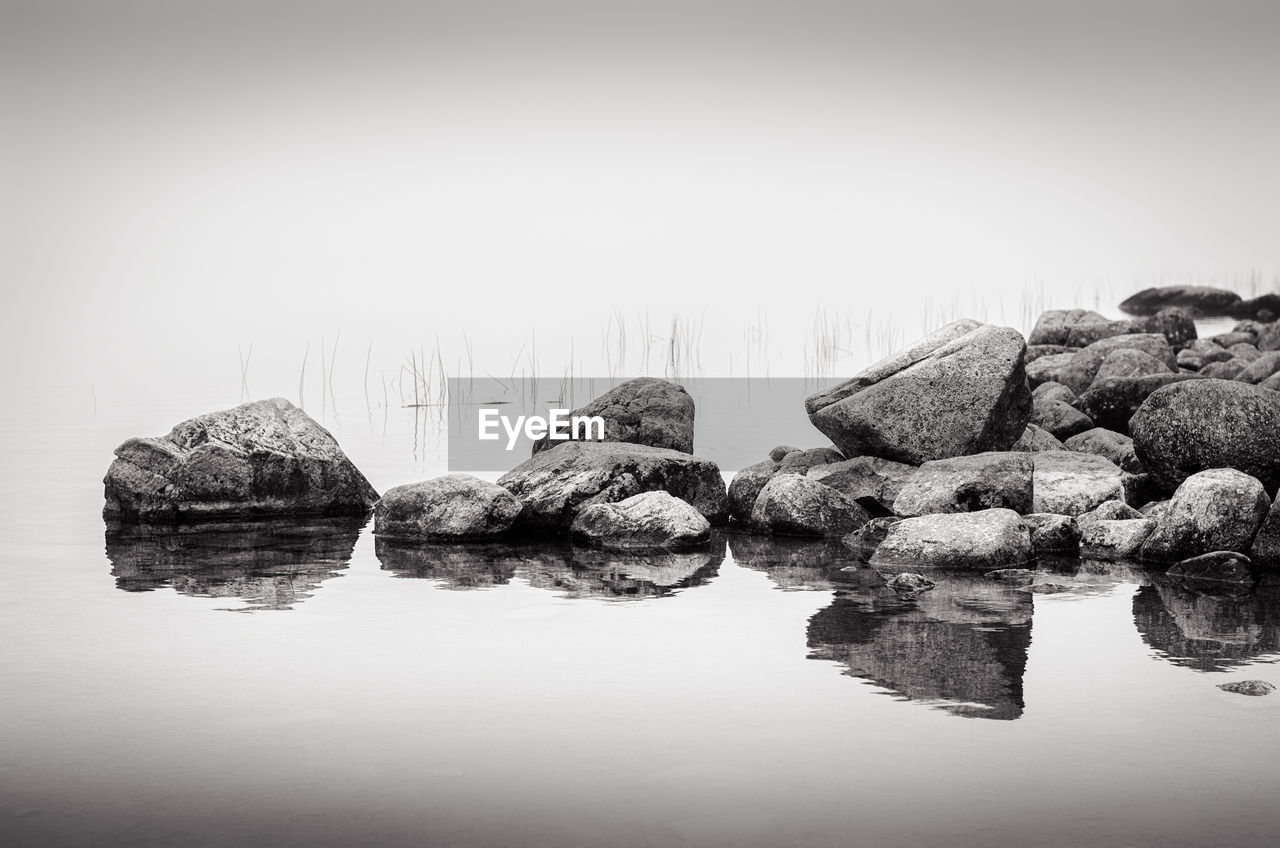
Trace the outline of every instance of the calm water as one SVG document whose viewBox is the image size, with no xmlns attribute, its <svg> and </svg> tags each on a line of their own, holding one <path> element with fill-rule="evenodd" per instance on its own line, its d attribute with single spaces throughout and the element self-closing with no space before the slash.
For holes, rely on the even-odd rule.
<svg viewBox="0 0 1280 848">
<path fill-rule="evenodd" d="M 1280 824 L 1280 696 L 1254 699 L 1220 692 L 1214 684 L 1250 677 L 1280 682 L 1280 585 L 1238 597 L 1196 593 L 1126 568 L 1085 570 L 1067 594 L 1033 595 L 971 576 L 951 575 L 913 602 L 869 583 L 839 546 L 721 535 L 709 552 L 645 558 L 615 557 L 564 546 L 404 548 L 378 543 L 362 524 L 250 525 L 150 536 L 102 525 L 100 481 L 115 445 L 128 435 L 162 433 L 183 417 L 236 403 L 235 395 L 182 392 L 140 404 L 134 396 L 86 398 L 51 387 L 5 407 L 0 443 L 6 485 L 0 495 L 0 841 L 7 845 L 372 845 L 403 843 L 443 846 L 1112 845 L 1262 844 Z M 438 471 L 440 454 L 413 445 L 411 423 L 362 408 L 327 422 L 379 490 Z"/>
</svg>

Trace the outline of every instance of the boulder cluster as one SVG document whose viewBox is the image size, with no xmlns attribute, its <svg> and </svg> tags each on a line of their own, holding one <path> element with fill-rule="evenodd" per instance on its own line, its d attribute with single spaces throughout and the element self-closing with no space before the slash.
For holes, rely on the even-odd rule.
<svg viewBox="0 0 1280 848">
<path fill-rule="evenodd" d="M 804 402 L 809 419 L 831 444 L 807 449 L 781 445 L 726 483 L 716 463 L 694 454 L 694 401 L 680 385 L 647 377 L 621 384 L 577 411 L 605 418 L 605 440 L 537 444 L 531 457 L 492 483 L 459 473 L 390 489 L 380 499 L 323 428 L 285 400 L 258 402 L 184 422 L 162 439 L 131 439 L 120 447 L 105 480 L 108 517 L 138 522 L 231 516 L 364 514 L 372 509 L 378 537 L 412 542 L 486 540 L 534 535 L 570 538 L 588 546 L 627 551 L 675 550 L 708 546 L 713 525 L 730 525 L 752 535 L 839 538 L 852 560 L 890 568 L 1015 569 L 1050 554 L 1142 562 L 1199 578 L 1240 580 L 1280 560 L 1280 378 L 1280 305 L 1186 288 L 1145 291 L 1125 302 L 1132 319 L 1112 320 L 1089 310 L 1052 310 L 1041 315 L 1028 339 L 1014 330 L 965 319 L 946 326 Z M 1228 333 L 1198 339 L 1195 314 L 1249 314 Z"/>
</svg>

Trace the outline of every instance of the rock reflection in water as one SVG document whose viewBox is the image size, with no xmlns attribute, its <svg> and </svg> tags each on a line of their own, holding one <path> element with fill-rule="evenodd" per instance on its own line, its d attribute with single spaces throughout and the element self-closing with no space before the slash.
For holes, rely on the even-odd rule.
<svg viewBox="0 0 1280 848">
<path fill-rule="evenodd" d="M 1144 641 L 1172 663 L 1205 671 L 1228 670 L 1262 657 L 1280 654 L 1280 576 L 1267 576 L 1255 586 L 1181 581 L 1157 574 L 1151 584 L 1140 588 L 1134 597 L 1133 608 L 1135 623 Z"/>
<path fill-rule="evenodd" d="M 1032 597 L 1026 592 L 971 574 L 929 573 L 937 587 L 912 599 L 899 598 L 888 587 L 839 593 L 831 605 L 813 615 L 807 632 L 811 658 L 838 662 L 846 666 L 848 675 L 869 680 L 905 699 L 929 702 L 956 715 L 1003 720 L 1017 719 L 1023 712 L 1023 678 L 1031 636 Z"/>
<path fill-rule="evenodd" d="M 729 538 L 729 546 L 735 563 L 746 568 L 763 572 L 781 589 L 831 590 L 843 587 L 882 583 L 883 581 L 875 571 L 867 567 L 839 540 L 757 536 L 738 533 Z"/>
<path fill-rule="evenodd" d="M 396 577 L 437 580 L 443 588 L 458 590 L 481 589 L 508 584 L 515 575 L 518 567 L 524 560 L 537 557 L 531 551 L 505 543 L 461 543 L 404 541 L 375 536 L 375 553 L 382 569 L 394 573 Z"/>
<path fill-rule="evenodd" d="M 159 526 L 107 524 L 105 546 L 118 589 L 137 593 L 167 587 L 190 596 L 239 598 L 247 602 L 247 610 L 287 609 L 311 596 L 320 583 L 347 568 L 365 517 L 246 522 L 242 521 Z"/>
</svg>

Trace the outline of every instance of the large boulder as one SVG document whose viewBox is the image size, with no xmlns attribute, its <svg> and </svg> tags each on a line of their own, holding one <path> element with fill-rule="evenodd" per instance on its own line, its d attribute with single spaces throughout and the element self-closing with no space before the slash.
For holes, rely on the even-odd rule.
<svg viewBox="0 0 1280 848">
<path fill-rule="evenodd" d="M 1039 317 L 1028 339 L 1028 345 L 1067 345 L 1072 328 L 1080 323 L 1107 322 L 1107 318 L 1099 313 L 1091 310 L 1077 309 L 1064 310 L 1055 309 L 1043 312 Z"/>
<path fill-rule="evenodd" d="M 814 394 L 806 400 L 806 409 L 813 424 L 847 456 L 872 455 L 912 464 L 989 450 L 1006 450 L 1021 436 L 1029 418 L 1031 405 L 1024 367 L 1025 342 L 1017 331 L 966 320 L 950 324 L 833 388 Z"/>
<path fill-rule="evenodd" d="M 621 442 L 571 442 L 538 453 L 501 477 L 497 482 L 521 500 L 524 508 L 516 524 L 516 528 L 534 531 L 567 532 L 580 510 L 594 503 L 617 502 L 646 491 L 665 491 L 689 503 L 713 524 L 726 521 L 728 514 L 725 486 L 718 467 L 711 461 L 674 450 Z"/>
<path fill-rule="evenodd" d="M 1079 396 L 1093 383 L 1107 356 L 1118 350 L 1129 349 L 1146 353 L 1165 365 L 1170 372 L 1177 369 L 1177 358 L 1163 334 L 1130 334 L 1099 340 L 1078 351 L 1067 365 L 1059 370 L 1056 378 Z"/>
<path fill-rule="evenodd" d="M 1268 512 L 1271 502 L 1258 480 L 1235 469 L 1222 468 L 1203 471 L 1190 476 L 1180 485 L 1160 517 L 1155 530 L 1143 546 L 1142 557 L 1162 561 L 1176 561 L 1215 551 L 1246 551 Z"/>
<path fill-rule="evenodd" d="M 693 399 L 682 386 L 662 379 L 643 377 L 624 382 L 572 412 L 569 416 L 598 416 L 604 419 L 604 441 L 631 443 L 693 453 L 695 405 Z M 556 446 L 562 442 L 544 436 L 533 443 L 534 454 Z"/>
<path fill-rule="evenodd" d="M 931 461 L 923 464 L 903 487 L 893 504 L 894 514 L 905 517 L 913 517 L 931 514 L 978 511 L 993 508 L 1008 508 L 1020 513 L 1030 512 L 1032 503 L 1032 454 L 1023 452 L 988 452 L 979 454 Z"/>
<path fill-rule="evenodd" d="M 1280 394 L 1260 387 L 1232 381 L 1197 379 L 1167 386 L 1152 393 L 1132 417 L 1130 427 L 1136 452 L 1143 465 L 1161 485 L 1172 490 L 1193 473 L 1214 468 L 1235 468 L 1261 480 L 1268 491 L 1274 491 L 1280 483 Z"/>
<path fill-rule="evenodd" d="M 751 528 L 754 532 L 776 535 L 792 535 L 830 537 L 842 537 L 854 532 L 870 520 L 870 515 L 854 500 L 810 477 L 789 473 L 776 475 L 765 485 L 756 500 L 750 520 Z"/>
<path fill-rule="evenodd" d="M 1134 413 L 1152 393 L 1165 386 L 1190 380 L 1201 379 L 1197 374 L 1152 374 L 1145 376 L 1096 379 L 1079 398 L 1078 407 L 1094 421 L 1095 425 L 1124 434 L 1129 433 L 1129 422 Z"/>
<path fill-rule="evenodd" d="M 1115 464 L 1100 456 L 1070 451 L 1047 451 L 1031 454 L 1033 461 L 1033 511 L 1078 516 L 1109 500 L 1122 500 L 1124 496 L 1123 472 Z"/>
<path fill-rule="evenodd" d="M 341 449 L 332 435 L 303 411 L 280 397 L 203 415 L 177 424 L 167 436 L 129 439 L 119 446 L 104 479 L 105 495 L 104 516 L 116 520 L 149 523 L 261 516 L 359 515 L 369 512 L 379 495 Z"/>
<path fill-rule="evenodd" d="M 703 546 L 709 543 L 711 526 L 707 519 L 694 507 L 664 491 L 648 491 L 617 502 L 593 504 L 581 509 L 571 526 L 571 534 L 576 540 L 610 550 L 675 550 Z"/>
<path fill-rule="evenodd" d="M 413 539 L 489 539 L 506 534 L 522 510 L 522 504 L 507 489 L 465 474 L 451 474 L 422 482 L 394 487 L 386 492 L 375 507 L 375 534 L 390 538 Z"/>
<path fill-rule="evenodd" d="M 1149 315 L 1169 307 L 1182 307 L 1197 315 L 1233 315 L 1233 310 L 1241 301 L 1241 296 L 1235 292 L 1207 286 L 1174 285 L 1143 289 L 1120 303 L 1119 308 L 1126 313 L 1136 315 Z"/>
<path fill-rule="evenodd" d="M 890 565 L 900 567 L 933 567 L 988 570 L 1021 565 L 1033 558 L 1030 533 L 1016 512 L 1006 509 L 990 509 L 974 512 L 930 515 L 905 519 L 892 525 L 869 561 L 874 565 Z"/>
</svg>

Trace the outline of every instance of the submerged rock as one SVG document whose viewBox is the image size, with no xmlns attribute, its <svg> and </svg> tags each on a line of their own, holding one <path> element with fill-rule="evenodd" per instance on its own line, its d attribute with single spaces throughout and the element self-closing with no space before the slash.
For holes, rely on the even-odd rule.
<svg viewBox="0 0 1280 848">
<path fill-rule="evenodd" d="M 1204 581 L 1214 583 L 1246 584 L 1254 582 L 1250 560 L 1247 556 L 1231 551 L 1216 551 L 1186 559 L 1170 567 L 1166 573 L 1168 577 L 1186 581 Z"/>
<path fill-rule="evenodd" d="M 414 539 L 488 539 L 506 534 L 522 510 L 522 504 L 507 489 L 465 474 L 452 474 L 422 482 L 399 486 L 388 490 L 378 502 L 375 509 L 375 534 L 391 538 Z"/>
<path fill-rule="evenodd" d="M 104 517 L 123 521 L 164 522 L 240 517 L 365 515 L 372 508 L 379 495 L 351 462 L 328 431 L 288 401 L 277 397 L 207 414 L 179 423 L 166 437 L 130 439 L 120 445 L 104 479 L 105 495 Z"/>
<path fill-rule="evenodd" d="M 1218 685 L 1217 688 L 1230 693 L 1256 697 L 1267 695 L 1274 691 L 1276 687 L 1267 681 L 1257 680 L 1247 680 L 1227 683 Z"/>
<path fill-rule="evenodd" d="M 908 599 L 916 597 L 921 593 L 935 588 L 935 582 L 919 574 L 903 572 L 887 580 L 885 585 L 900 597 Z"/>
<path fill-rule="evenodd" d="M 1030 511 L 1032 500 L 1032 456 L 1022 452 L 987 452 L 973 455 L 931 461 L 923 464 L 905 484 L 893 504 L 893 511 L 897 516 L 909 517 L 943 513 L 968 512 L 999 507 L 1007 508 L 1022 513 Z"/>
<path fill-rule="evenodd" d="M 689 503 L 713 524 L 726 521 L 728 514 L 725 486 L 718 467 L 711 461 L 674 450 L 620 442 L 567 442 L 535 455 L 500 478 L 497 484 L 507 489 L 522 502 L 523 510 L 515 525 L 519 530 L 567 532 L 580 510 L 592 504 L 620 501 L 642 492 L 662 490 Z"/>
<path fill-rule="evenodd" d="M 621 383 L 582 407 L 572 411 L 571 416 L 601 416 L 604 420 L 604 441 L 631 443 L 673 450 L 693 454 L 695 406 L 694 401 L 682 386 L 662 379 L 643 377 Z M 537 454 L 563 443 L 544 436 L 533 443 L 533 453 Z"/>
<path fill-rule="evenodd" d="M 835 537 L 844 536 L 858 529 L 870 520 L 868 513 L 856 502 L 830 487 L 809 477 L 796 474 L 779 474 L 770 479 L 757 497 L 750 520 L 751 529 L 755 532 L 784 535 Z"/>
<path fill-rule="evenodd" d="M 932 515 L 905 519 L 893 525 L 871 559 L 873 565 L 890 565 L 989 570 L 993 567 L 1021 565 L 1033 558 L 1030 535 L 1017 513 L 1007 509 L 990 509 L 967 513 Z"/>
<path fill-rule="evenodd" d="M 1082 514 L 1109 500 L 1124 500 L 1123 471 L 1113 463 L 1100 456 L 1069 451 L 1032 453 L 1034 462 L 1033 477 L 1033 511 L 1075 516 Z"/>
<path fill-rule="evenodd" d="M 570 531 L 576 540 L 611 550 L 676 550 L 705 546 L 710 541 L 711 525 L 703 515 L 687 503 L 663 491 L 648 491 L 614 503 L 596 503 L 582 509 L 573 522 Z"/>
<path fill-rule="evenodd" d="M 1175 285 L 1143 289 L 1120 303 L 1119 308 L 1126 313 L 1136 315 L 1147 315 L 1169 307 L 1182 307 L 1198 315 L 1230 315 L 1242 300 L 1240 295 L 1232 291 L 1206 286 Z"/>
<path fill-rule="evenodd" d="M 1180 560 L 1214 551 L 1246 551 L 1268 512 L 1270 502 L 1259 480 L 1236 470 L 1224 468 L 1204 471 L 1190 476 L 1178 487 L 1169 504 L 1162 512 L 1155 531 L 1143 546 L 1143 558 L 1163 561 Z"/>
<path fill-rule="evenodd" d="M 872 455 L 913 464 L 988 450 L 1007 450 L 1022 434 L 1030 415 L 1030 397 L 1024 370 L 1025 342 L 1017 331 L 966 320 L 949 325 L 868 368 L 850 380 L 807 398 L 806 409 L 812 422 L 847 456 Z"/>
</svg>

